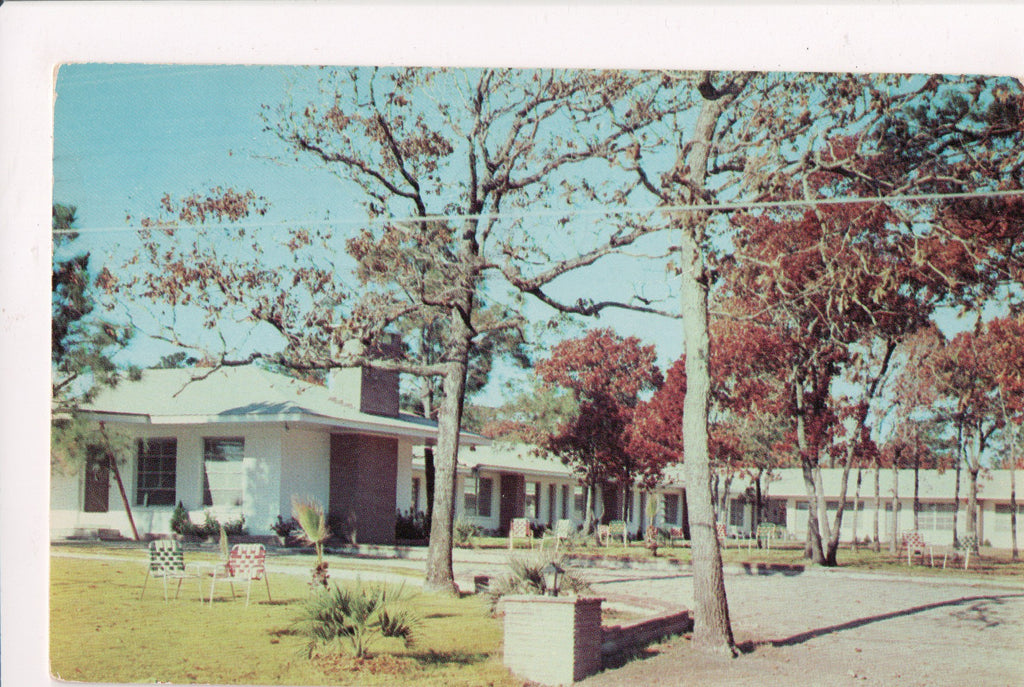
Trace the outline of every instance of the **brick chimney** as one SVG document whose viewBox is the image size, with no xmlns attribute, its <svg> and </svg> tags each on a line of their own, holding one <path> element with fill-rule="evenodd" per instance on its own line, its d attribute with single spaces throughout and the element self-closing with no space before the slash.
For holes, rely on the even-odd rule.
<svg viewBox="0 0 1024 687">
<path fill-rule="evenodd" d="M 340 401 L 365 413 L 390 417 L 397 417 L 399 413 L 399 372 L 380 370 L 368 366 L 362 367 L 332 369 L 328 375 L 328 390 Z M 385 334 L 381 342 L 367 353 L 380 358 L 398 358 L 401 354 L 401 338 L 396 334 Z"/>
</svg>

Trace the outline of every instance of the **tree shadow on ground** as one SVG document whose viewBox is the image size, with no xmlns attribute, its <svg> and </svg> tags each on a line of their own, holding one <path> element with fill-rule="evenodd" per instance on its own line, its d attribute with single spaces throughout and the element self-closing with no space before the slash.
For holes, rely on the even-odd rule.
<svg viewBox="0 0 1024 687">
<path fill-rule="evenodd" d="M 858 619 L 797 634 L 781 640 L 770 640 L 758 642 L 744 642 L 749 647 L 739 647 L 742 653 L 750 653 L 759 646 L 788 647 L 798 645 L 819 637 L 897 618 L 906 617 L 945 607 L 969 606 L 966 610 L 956 614 L 961 619 L 979 620 L 984 623 L 984 627 L 994 627 L 1000 625 L 1000 622 L 991 620 L 986 613 L 986 603 L 1001 605 L 1008 599 L 1017 599 L 1024 598 L 1024 593 L 1011 594 L 970 596 L 922 605 L 887 613 Z"/>
<path fill-rule="evenodd" d="M 442 666 L 454 664 L 466 666 L 485 662 L 489 657 L 487 653 L 471 652 L 457 650 L 449 651 L 442 651 L 431 650 L 424 652 L 412 653 L 407 656 L 423 666 Z"/>
<path fill-rule="evenodd" d="M 609 670 L 621 668 L 627 664 L 632 662 L 654 658 L 662 653 L 658 648 L 650 646 L 646 647 L 634 648 L 603 656 L 602 659 L 602 670 Z"/>
<path fill-rule="evenodd" d="M 626 576 L 628 577 L 600 579 L 588 583 L 594 586 L 607 584 L 630 583 L 636 583 L 639 579 L 634 576 Z M 668 574 L 659 576 L 643 577 L 642 581 L 674 580 L 688 577 L 692 577 L 692 573 L 684 574 Z"/>
<path fill-rule="evenodd" d="M 798 564 L 764 563 L 753 563 L 745 562 L 740 565 L 746 574 L 754 576 L 768 576 L 772 575 L 795 576 L 805 573 L 805 566 Z"/>
</svg>

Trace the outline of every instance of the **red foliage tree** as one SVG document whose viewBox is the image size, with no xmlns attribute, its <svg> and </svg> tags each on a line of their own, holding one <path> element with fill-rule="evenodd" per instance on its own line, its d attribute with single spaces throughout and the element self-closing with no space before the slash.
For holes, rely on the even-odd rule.
<svg viewBox="0 0 1024 687">
<path fill-rule="evenodd" d="M 784 380 L 779 375 L 781 341 L 764 327 L 724 319 L 716 322 L 711 331 L 713 356 L 710 365 L 712 375 L 711 408 L 709 415 L 709 448 L 714 476 L 717 511 L 721 519 L 730 483 L 736 477 L 751 476 L 756 492 L 760 492 L 761 478 L 780 465 L 791 452 L 786 413 L 787 409 Z M 664 464 L 681 462 L 683 458 L 682 418 L 686 389 L 686 358 L 681 358 L 668 369 L 664 385 L 647 401 L 638 406 L 629 432 L 631 449 L 648 461 Z"/>
<path fill-rule="evenodd" d="M 609 329 L 593 330 L 582 338 L 562 342 L 554 347 L 550 357 L 537 363 L 535 371 L 545 384 L 558 386 L 570 391 L 578 403 L 578 412 L 546 440 L 545 447 L 573 468 L 588 489 L 587 530 L 593 527 L 593 489 L 600 484 L 612 484 L 626 488 L 638 481 L 647 488 L 656 483 L 663 463 L 646 455 L 635 452 L 629 445 L 627 433 L 641 394 L 662 386 L 662 376 L 655 364 L 656 354 L 654 347 L 642 345 L 636 337 L 621 338 Z"/>
</svg>

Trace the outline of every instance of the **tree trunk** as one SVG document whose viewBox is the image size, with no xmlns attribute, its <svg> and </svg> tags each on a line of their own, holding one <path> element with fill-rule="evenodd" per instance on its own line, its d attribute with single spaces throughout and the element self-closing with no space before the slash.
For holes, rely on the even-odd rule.
<svg viewBox="0 0 1024 687">
<path fill-rule="evenodd" d="M 140 536 L 133 518 L 133 514 L 131 509 L 117 464 L 115 457 L 108 451 L 106 455 L 111 469 L 113 471 L 119 491 L 123 506 L 127 515 L 132 532 L 135 541 L 140 541 Z"/>
<path fill-rule="evenodd" d="M 755 499 L 751 534 L 756 538 L 758 528 L 762 521 L 763 515 L 763 495 L 761 486 L 761 482 L 764 471 L 763 468 L 759 468 L 754 482 L 755 492 Z M 758 548 L 761 544 L 759 538 L 758 540 Z"/>
<path fill-rule="evenodd" d="M 805 487 L 808 498 L 808 508 L 807 537 L 805 544 L 804 557 L 809 559 L 816 564 L 824 563 L 824 557 L 818 520 L 818 494 L 814 479 L 813 467 L 807 457 L 801 457 L 801 464 Z"/>
<path fill-rule="evenodd" d="M 584 495 L 585 499 L 584 510 L 584 531 L 588 534 L 593 533 L 595 521 L 594 506 L 594 485 L 588 481 L 584 488 Z"/>
<path fill-rule="evenodd" d="M 978 492 L 978 476 L 980 469 L 974 463 L 968 467 L 969 484 L 968 501 L 966 519 L 966 530 L 969 535 L 975 537 L 975 552 L 977 552 L 977 547 L 980 543 L 978 524 L 977 494 Z"/>
<path fill-rule="evenodd" d="M 876 456 L 874 470 L 874 505 L 873 528 L 873 549 L 876 553 L 880 551 L 880 518 L 881 504 L 880 481 L 880 473 L 881 467 L 878 459 Z"/>
<path fill-rule="evenodd" d="M 1015 474 L 1016 458 L 1012 453 L 1013 449 L 1011 449 L 1011 458 L 1009 466 L 1010 484 L 1010 500 L 1009 504 L 1011 523 L 1011 557 L 1013 561 L 1018 561 L 1019 555 L 1017 537 L 1017 506 L 1015 486 Z"/>
<path fill-rule="evenodd" d="M 893 475 L 893 481 L 891 505 L 891 514 L 892 512 L 889 549 L 890 553 L 897 553 L 899 544 L 898 537 L 899 494 L 898 477 L 898 467 L 899 451 L 897 450 L 893 460 L 893 465 L 892 469 Z"/>
<path fill-rule="evenodd" d="M 841 481 L 835 518 L 829 538 L 827 550 L 825 553 L 825 566 L 838 566 L 837 557 L 843 517 L 845 510 L 845 501 L 848 488 L 848 480 L 852 465 L 852 461 L 848 458 L 844 466 Z"/>
<path fill-rule="evenodd" d="M 140 537 L 133 516 L 129 500 L 127 496 L 119 470 L 116 459 L 111 448 L 111 442 L 106 430 L 104 422 L 99 423 L 101 436 L 103 437 L 105 454 L 110 468 L 115 476 L 115 480 L 118 486 L 119 492 L 132 532 L 135 541 L 140 541 Z"/>
<path fill-rule="evenodd" d="M 957 547 L 959 543 L 958 538 L 958 528 L 959 500 L 961 481 L 961 469 L 963 458 L 963 441 L 962 422 L 958 420 L 957 427 L 957 455 L 955 467 L 955 484 L 954 499 L 952 521 L 952 547 Z"/>
<path fill-rule="evenodd" d="M 730 506 L 729 492 L 731 487 L 732 475 L 727 473 L 722 479 L 720 483 L 721 488 L 719 494 L 719 505 L 718 512 L 719 516 L 718 520 L 727 526 L 729 525 L 730 511 L 729 504 Z"/>
<path fill-rule="evenodd" d="M 718 521 L 722 521 L 720 490 L 720 476 L 716 472 L 712 472 L 711 479 L 711 494 L 713 506 Z"/>
<path fill-rule="evenodd" d="M 858 527 L 860 507 L 860 495 L 862 483 L 862 469 L 858 467 L 853 506 L 852 533 L 852 551 L 856 553 L 858 545 Z"/>
<path fill-rule="evenodd" d="M 816 462 L 813 468 L 814 484 L 817 496 L 820 538 L 823 549 L 832 541 L 832 533 L 830 528 L 827 507 L 827 500 L 822 478 L 820 463 Z"/>
<path fill-rule="evenodd" d="M 913 512 L 913 530 L 916 532 L 920 530 L 919 523 L 919 513 L 920 509 L 919 494 L 919 481 L 920 459 L 920 452 L 919 447 L 915 453 L 914 470 Z"/>
<path fill-rule="evenodd" d="M 682 309 L 685 344 L 687 385 L 685 394 L 683 418 L 684 469 L 686 477 L 691 542 L 694 591 L 694 646 L 703 650 L 734 655 L 735 650 L 724 583 L 721 555 L 715 529 L 715 520 L 711 489 L 710 458 L 708 444 L 708 410 L 710 390 L 708 315 L 707 311 L 708 283 L 699 246 L 691 230 L 684 230 L 682 244 Z"/>
<path fill-rule="evenodd" d="M 426 510 L 424 524 L 428 537 L 432 526 L 434 493 L 436 481 L 433 447 L 427 446 L 424 450 L 424 476 L 426 496 Z M 423 378 L 421 382 L 420 401 L 424 419 L 435 419 L 434 394 L 434 378 Z M 426 330 L 422 334 L 426 339 Z"/>
<path fill-rule="evenodd" d="M 452 553 L 457 470 L 457 459 L 467 368 L 468 341 L 455 360 L 449 362 L 449 368 L 443 379 L 443 398 L 438 419 L 438 440 L 435 465 L 438 486 L 435 490 L 424 588 L 431 591 L 440 591 L 454 594 L 459 593 L 454 581 Z"/>
<path fill-rule="evenodd" d="M 425 447 L 424 454 L 425 487 L 426 493 L 426 506 L 425 525 L 428 535 L 432 527 L 434 507 L 434 496 L 436 488 L 436 474 L 433 447 Z"/>
</svg>

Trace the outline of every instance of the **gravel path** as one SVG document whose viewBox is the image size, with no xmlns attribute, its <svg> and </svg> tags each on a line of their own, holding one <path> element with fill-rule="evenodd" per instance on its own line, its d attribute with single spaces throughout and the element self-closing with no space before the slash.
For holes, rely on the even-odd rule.
<svg viewBox="0 0 1024 687">
<path fill-rule="evenodd" d="M 639 658 L 586 679 L 581 685 L 808 685 L 1024 685 L 1024 584 L 991 585 L 817 570 L 794 575 L 726 575 L 726 585 L 734 634 L 744 653 L 738 658 L 710 657 L 694 651 L 687 640 L 677 638 L 651 648 Z M 692 580 L 687 576 L 646 575 L 639 578 L 631 574 L 595 583 L 599 594 L 644 594 L 692 608 Z"/>
</svg>

